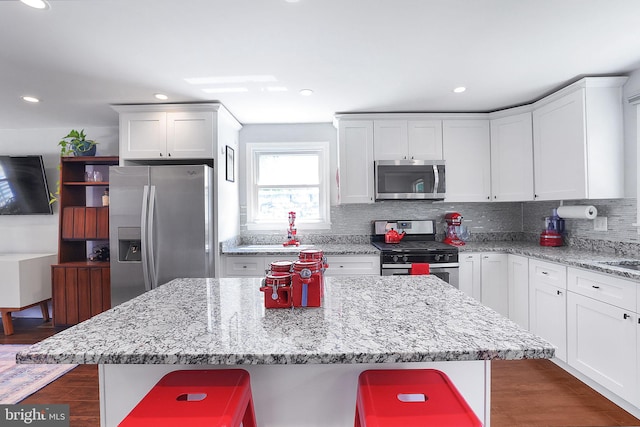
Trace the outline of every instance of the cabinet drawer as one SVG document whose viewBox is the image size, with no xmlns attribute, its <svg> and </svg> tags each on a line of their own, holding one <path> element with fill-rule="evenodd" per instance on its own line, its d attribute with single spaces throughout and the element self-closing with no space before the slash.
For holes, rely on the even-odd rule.
<svg viewBox="0 0 640 427">
<path fill-rule="evenodd" d="M 325 273 L 326 276 L 357 275 L 380 275 L 380 257 L 375 255 L 371 256 L 327 256 L 327 262 L 329 266 Z"/>
<path fill-rule="evenodd" d="M 636 311 L 637 283 L 609 275 L 594 272 L 570 267 L 568 270 L 568 290 L 618 307 L 632 311 Z"/>
<path fill-rule="evenodd" d="M 535 280 L 539 283 L 544 283 L 563 289 L 567 289 L 567 267 L 557 264 L 549 262 L 530 259 L 529 264 L 529 275 L 530 281 Z"/>
<path fill-rule="evenodd" d="M 225 277 L 260 277 L 265 275 L 264 259 L 262 257 L 250 256 L 240 256 L 238 257 L 226 257 L 225 262 Z"/>
</svg>

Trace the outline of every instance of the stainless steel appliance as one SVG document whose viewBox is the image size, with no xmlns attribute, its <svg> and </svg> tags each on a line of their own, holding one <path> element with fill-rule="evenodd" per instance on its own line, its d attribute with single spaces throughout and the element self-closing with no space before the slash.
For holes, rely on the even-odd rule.
<svg viewBox="0 0 640 427">
<path fill-rule="evenodd" d="M 381 251 L 381 275 L 385 276 L 392 275 L 409 275 L 412 263 L 428 263 L 430 267 L 430 273 L 437 276 L 458 289 L 459 283 L 459 274 L 458 251 L 456 247 L 435 241 L 435 220 L 384 220 L 373 222 L 372 244 Z M 406 233 L 403 239 L 396 243 L 385 243 L 384 238 L 386 231 L 393 228 L 398 231 Z"/>
<path fill-rule="evenodd" d="M 396 199 L 408 199 L 412 200 L 421 199 L 444 199 L 446 187 L 445 182 L 445 161 L 412 160 L 383 160 L 374 162 L 375 184 L 375 200 Z"/>
<path fill-rule="evenodd" d="M 211 192 L 213 185 L 213 169 L 205 165 L 164 165 L 160 166 L 142 166 L 110 167 L 110 253 L 112 306 L 114 306 L 178 277 L 214 277 L 214 255 L 213 198 Z"/>
</svg>

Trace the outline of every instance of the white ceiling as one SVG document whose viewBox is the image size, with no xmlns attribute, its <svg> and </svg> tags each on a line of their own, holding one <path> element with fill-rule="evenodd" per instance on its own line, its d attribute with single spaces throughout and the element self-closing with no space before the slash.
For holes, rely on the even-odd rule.
<svg viewBox="0 0 640 427">
<path fill-rule="evenodd" d="M 169 102 L 221 101 L 242 123 L 283 123 L 330 122 L 335 112 L 422 111 L 490 111 L 530 102 L 584 75 L 624 74 L 640 68 L 640 0 L 301 0 L 296 4 L 280 0 L 50 0 L 50 10 L 34 10 L 15 0 L 0 0 L 0 129 L 117 125 L 117 114 L 108 105 L 122 103 L 157 103 L 152 94 L 159 92 L 169 95 Z M 289 91 L 272 93 L 261 90 L 266 84 L 250 83 L 246 93 L 208 94 L 201 90 L 214 85 L 191 85 L 183 79 L 192 77 L 270 75 Z M 20 96 L 35 95 L 43 100 L 38 104 L 25 104 Z M 298 91 L 306 87 L 315 91 L 311 97 L 299 96 Z M 462 84 L 469 89 L 463 94 L 454 94 L 451 89 Z"/>
</svg>

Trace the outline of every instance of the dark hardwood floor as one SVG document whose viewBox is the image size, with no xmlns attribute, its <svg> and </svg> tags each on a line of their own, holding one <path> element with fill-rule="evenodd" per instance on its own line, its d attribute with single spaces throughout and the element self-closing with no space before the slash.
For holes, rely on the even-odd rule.
<svg viewBox="0 0 640 427">
<path fill-rule="evenodd" d="M 593 390 L 548 360 L 525 360 L 521 361 L 493 361 L 492 366 L 491 423 L 493 427 L 546 426 L 640 426 L 640 421 Z M 26 399 L 23 403 L 40 404 L 65 403 L 70 405 L 70 427 L 99 427 L 99 400 L 97 367 L 93 365 L 81 365 Z M 0 332 L 0 344 L 29 344 L 37 342 L 63 329 L 55 328 L 39 319 L 14 319 L 15 334 L 9 337 Z"/>
</svg>

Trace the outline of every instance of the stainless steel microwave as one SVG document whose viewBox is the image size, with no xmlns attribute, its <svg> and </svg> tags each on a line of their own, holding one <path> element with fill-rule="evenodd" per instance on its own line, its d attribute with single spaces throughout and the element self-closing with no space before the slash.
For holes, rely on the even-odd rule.
<svg viewBox="0 0 640 427">
<path fill-rule="evenodd" d="M 441 200 L 445 198 L 445 162 L 441 160 L 434 161 L 428 160 L 382 160 L 374 162 L 375 182 L 375 200 Z"/>
</svg>

